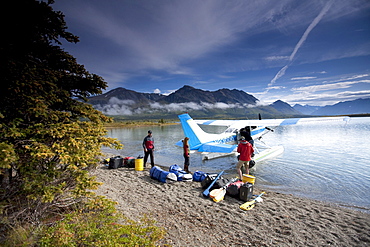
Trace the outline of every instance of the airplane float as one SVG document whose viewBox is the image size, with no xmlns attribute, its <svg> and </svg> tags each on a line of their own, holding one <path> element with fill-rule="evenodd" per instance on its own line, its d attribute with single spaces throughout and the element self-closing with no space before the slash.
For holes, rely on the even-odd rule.
<svg viewBox="0 0 370 247">
<path fill-rule="evenodd" d="M 268 132 L 273 131 L 270 127 L 289 125 L 293 125 L 301 123 L 305 123 L 327 121 L 349 121 L 350 117 L 325 117 L 303 118 L 272 119 L 256 120 L 195 120 L 190 117 L 189 114 L 185 113 L 178 116 L 180 120 L 185 137 L 189 137 L 189 148 L 192 153 L 197 152 L 202 153 L 202 160 L 212 159 L 229 155 L 238 155 L 236 150 L 240 136 L 240 131 L 243 127 L 249 130 L 251 138 L 254 140 L 254 147 L 255 153 L 253 160 L 256 162 L 271 158 L 283 153 L 284 149 L 283 146 L 269 146 L 261 141 L 262 136 Z M 201 129 L 199 125 L 208 125 L 223 126 L 227 127 L 223 133 L 217 134 L 208 133 Z M 175 144 L 182 147 L 182 142 L 181 140 Z"/>
</svg>

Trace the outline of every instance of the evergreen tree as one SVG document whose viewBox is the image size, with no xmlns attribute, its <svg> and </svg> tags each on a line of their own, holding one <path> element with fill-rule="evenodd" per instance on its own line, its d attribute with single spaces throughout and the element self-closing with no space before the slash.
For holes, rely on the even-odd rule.
<svg viewBox="0 0 370 247">
<path fill-rule="evenodd" d="M 52 9 L 53 1 L 18 0 L 8 2 L 3 8 L 2 22 L 5 29 L 0 45 L 0 180 L 0 212 L 9 217 L 16 216 L 17 220 L 37 221 L 46 210 L 55 211 L 73 204 L 89 195 L 89 191 L 99 184 L 94 178 L 88 175 L 88 170 L 96 166 L 103 145 L 120 148 L 118 141 L 105 137 L 106 133 L 103 124 L 111 120 L 85 102 L 89 96 L 101 94 L 108 84 L 99 76 L 88 72 L 83 65 L 78 64 L 75 58 L 61 48 L 61 39 L 74 43 L 79 41 L 78 37 L 66 31 L 67 27 L 62 13 Z"/>
</svg>

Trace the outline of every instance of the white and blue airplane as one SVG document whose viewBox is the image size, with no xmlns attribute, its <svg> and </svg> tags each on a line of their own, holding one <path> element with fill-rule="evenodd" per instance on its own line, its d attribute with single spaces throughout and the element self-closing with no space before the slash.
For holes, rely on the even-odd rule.
<svg viewBox="0 0 370 247">
<path fill-rule="evenodd" d="M 277 146 L 271 147 L 259 141 L 263 135 L 269 131 L 274 131 L 268 127 L 288 125 L 292 125 L 300 123 L 305 123 L 325 121 L 336 121 L 340 120 L 348 122 L 350 118 L 348 117 L 325 117 L 303 118 L 274 119 L 254 120 L 195 120 L 190 117 L 189 114 L 185 113 L 178 116 L 180 120 L 184 134 L 184 136 L 189 137 L 189 147 L 191 152 L 201 152 L 203 160 L 215 158 L 230 155 L 237 155 L 236 150 L 239 138 L 241 137 L 239 131 L 243 128 L 249 127 L 251 136 L 255 143 L 254 147 L 255 151 L 255 155 L 253 159 L 256 161 L 261 161 L 265 159 L 270 158 L 282 153 L 285 149 L 281 146 Z M 217 134 L 208 133 L 201 129 L 199 125 L 207 125 L 224 126 L 228 128 L 223 133 Z M 175 145 L 182 146 L 182 141 L 178 141 Z"/>
</svg>

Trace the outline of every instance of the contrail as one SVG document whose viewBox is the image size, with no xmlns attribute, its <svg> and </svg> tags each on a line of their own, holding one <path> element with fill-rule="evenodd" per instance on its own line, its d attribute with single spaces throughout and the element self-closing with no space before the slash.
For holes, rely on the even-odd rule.
<svg viewBox="0 0 370 247">
<path fill-rule="evenodd" d="M 308 27 L 297 44 L 296 45 L 291 55 L 290 55 L 288 64 L 283 67 L 275 76 L 268 85 L 268 87 L 271 87 L 276 81 L 277 80 L 284 75 L 289 66 L 292 62 L 296 54 L 307 38 L 309 34 L 313 29 L 321 20 L 331 6 L 333 1 L 329 1 L 324 7 L 319 14 L 312 22 Z"/>
</svg>

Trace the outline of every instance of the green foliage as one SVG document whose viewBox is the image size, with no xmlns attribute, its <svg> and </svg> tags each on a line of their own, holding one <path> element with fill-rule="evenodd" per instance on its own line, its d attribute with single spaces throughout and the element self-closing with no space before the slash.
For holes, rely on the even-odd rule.
<svg viewBox="0 0 370 247">
<path fill-rule="evenodd" d="M 6 240 L 4 240 L 1 246 L 8 247 L 24 247 L 35 246 L 35 244 L 38 240 L 37 241 L 38 234 L 43 230 L 37 227 L 36 227 L 29 224 L 26 225 L 22 224 L 14 224 L 14 226 L 9 232 Z"/>
<path fill-rule="evenodd" d="M 78 38 L 67 32 L 63 15 L 59 12 L 54 12 L 46 2 L 24 0 L 13 2 L 9 5 L 9 16 L 15 20 L 7 25 L 15 30 L 23 30 L 25 33 L 17 32 L 1 43 L 0 56 L 2 81 L 1 85 L 0 110 L 1 123 L 0 128 L 1 168 L 11 168 L 13 176 L 17 183 L 10 184 L 12 190 L 19 194 L 27 195 L 31 199 L 38 199 L 44 202 L 51 202 L 58 196 L 64 194 L 75 197 L 87 195 L 86 190 L 96 188 L 97 183 L 87 175 L 88 169 L 94 167 L 97 162 L 96 156 L 100 154 L 100 147 L 104 145 L 120 148 L 120 144 L 115 140 L 105 137 L 106 132 L 102 125 L 111 120 L 87 104 L 81 101 L 90 95 L 102 92 L 106 85 L 102 78 L 86 71 L 83 66 L 78 64 L 74 58 L 54 43 L 60 44 L 58 38 L 63 38 L 68 41 L 77 42 Z"/>
<path fill-rule="evenodd" d="M 22 226 L 18 225 L 10 231 L 8 238 L 4 241 L 3 246 L 51 246 L 55 247 L 60 246 L 134 246 L 156 246 L 155 243 L 164 237 L 165 231 L 161 228 L 154 226 L 155 222 L 146 216 L 143 217 L 140 222 L 136 222 L 129 219 L 118 213 L 115 208 L 115 203 L 103 197 L 95 196 L 83 203 L 76 205 L 75 210 L 69 213 L 59 216 L 56 222 L 49 228 L 45 223 L 43 227 L 35 227 L 31 225 Z M 56 221 L 55 218 L 50 220 Z"/>
<path fill-rule="evenodd" d="M 66 25 L 63 13 L 53 11 L 50 5 L 53 1 L 18 0 L 9 2 L 5 9 L 9 19 L 4 30 L 5 37 L 0 44 L 0 72 L 1 76 L 0 91 L 0 210 L 3 219 L 0 223 L 0 230 L 18 229 L 15 225 L 40 225 L 43 218 L 68 211 L 74 205 L 93 195 L 91 189 L 96 189 L 99 184 L 88 172 L 96 166 L 103 145 L 115 148 L 123 147 L 118 141 L 107 137 L 104 124 L 113 121 L 85 102 L 89 96 L 102 93 L 107 85 L 101 77 L 85 70 L 84 66 L 77 63 L 75 58 L 59 47 L 61 39 L 71 42 L 77 42 L 79 38 L 66 31 Z"/>
<path fill-rule="evenodd" d="M 5 169 L 10 169 L 11 167 L 10 163 L 17 161 L 17 155 L 12 145 L 3 142 L 1 143 L 0 144 L 0 168 L 2 168 L 0 171 L 4 173 Z"/>
<path fill-rule="evenodd" d="M 114 203 L 101 197 L 98 197 L 89 201 L 85 208 L 81 208 L 68 215 L 54 226 L 47 229 L 44 233 L 45 234 L 39 241 L 39 246 L 128 246 L 155 246 L 155 242 L 163 238 L 165 231 L 153 225 L 155 222 L 145 217 L 138 223 L 131 220 L 117 213 L 114 206 Z"/>
</svg>

